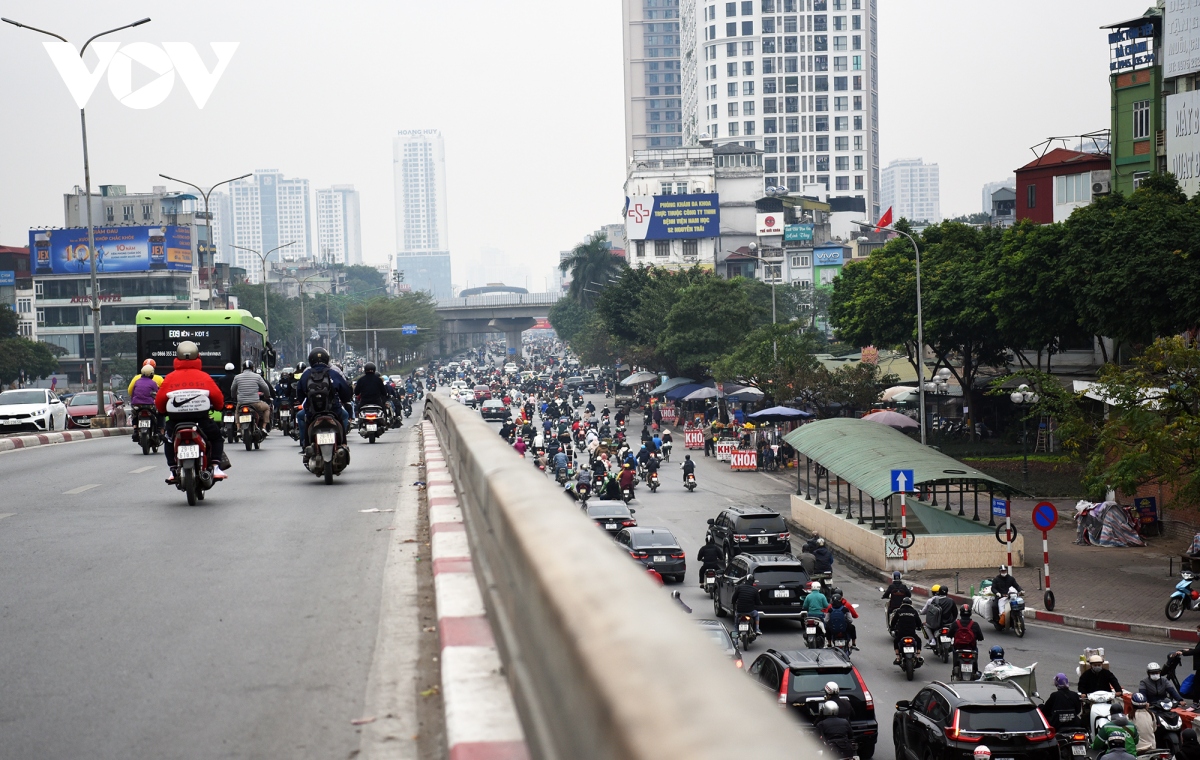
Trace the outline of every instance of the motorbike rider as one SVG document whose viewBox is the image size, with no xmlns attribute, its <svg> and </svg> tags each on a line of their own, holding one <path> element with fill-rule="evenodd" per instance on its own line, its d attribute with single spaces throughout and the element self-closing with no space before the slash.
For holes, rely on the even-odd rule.
<svg viewBox="0 0 1200 760">
<path fill-rule="evenodd" d="M 1097 729 L 1091 745 L 1092 749 L 1102 749 L 1107 746 L 1110 752 L 1118 740 L 1124 750 L 1131 755 L 1136 755 L 1137 750 L 1138 734 L 1136 727 L 1131 724 L 1124 712 L 1123 703 L 1114 702 L 1110 709 L 1110 721 Z M 1108 751 L 1099 756 L 1111 756 Z"/>
<path fill-rule="evenodd" d="M 1109 690 L 1118 693 L 1122 692 L 1122 687 L 1114 674 L 1103 666 L 1104 659 L 1098 655 L 1090 655 L 1088 659 L 1088 667 L 1080 676 L 1078 684 L 1078 691 L 1082 694 L 1089 694 L 1093 692 Z"/>
<path fill-rule="evenodd" d="M 627 461 L 622 467 L 618 480 L 621 490 L 629 490 L 632 496 L 634 488 L 635 473 Z"/>
<path fill-rule="evenodd" d="M 816 725 L 821 739 L 830 750 L 832 758 L 843 759 L 855 757 L 857 751 L 853 736 L 851 723 L 848 719 L 839 715 L 840 709 L 838 702 L 831 700 L 826 700 L 820 707 L 821 719 Z"/>
<path fill-rule="evenodd" d="M 364 374 L 355 383 L 353 389 L 353 395 L 357 404 L 356 409 L 365 406 L 384 406 L 388 397 L 388 390 L 386 385 L 377 373 L 376 365 L 371 362 L 367 362 L 364 367 Z"/>
<path fill-rule="evenodd" d="M 840 686 L 834 681 L 829 681 L 823 686 L 824 696 L 824 701 L 834 701 L 838 706 L 838 715 L 849 720 L 854 719 L 854 709 L 848 697 L 840 695 Z"/>
<path fill-rule="evenodd" d="M 931 595 L 921 610 L 931 640 L 929 644 L 930 648 L 935 647 L 934 640 L 942 627 L 950 625 L 956 617 L 956 608 L 954 602 L 948 597 L 948 587 L 936 583 L 930 590 Z"/>
<path fill-rule="evenodd" d="M 759 593 L 752 581 L 752 576 L 746 576 L 738 581 L 733 593 L 732 600 L 734 608 L 734 616 L 735 622 L 742 614 L 747 614 L 752 618 L 756 633 L 761 635 L 760 612 L 757 608 L 759 603 Z"/>
<path fill-rule="evenodd" d="M 959 618 L 952 623 L 949 628 L 949 634 L 952 640 L 952 646 L 956 649 L 969 649 L 977 651 L 979 642 L 984 640 L 984 635 L 978 623 L 971 618 L 971 608 L 969 604 L 963 604 L 960 610 Z"/>
<path fill-rule="evenodd" d="M 301 448 L 301 452 L 307 459 L 308 455 L 306 450 L 309 444 L 307 436 L 307 423 L 310 412 L 314 415 L 324 410 L 309 409 L 313 401 L 310 392 L 310 383 L 316 384 L 321 378 L 327 377 L 330 389 L 327 401 L 329 405 L 328 410 L 338 415 L 344 432 L 348 429 L 349 415 L 346 406 L 350 404 L 352 397 L 351 388 L 341 373 L 330 366 L 330 357 L 328 351 L 322 347 L 314 347 L 308 357 L 309 368 L 304 371 L 298 384 L 298 391 L 304 402 L 304 408 L 297 416 Z"/>
<path fill-rule="evenodd" d="M 810 616 L 824 621 L 824 610 L 831 604 L 822 591 L 819 583 L 814 581 L 810 584 L 810 588 L 803 601 L 803 610 Z"/>
<path fill-rule="evenodd" d="M 261 399 L 260 394 L 265 394 L 267 399 L 271 397 L 271 388 L 264 378 L 255 370 L 255 361 L 246 359 L 243 363 L 243 371 L 232 380 L 230 387 L 230 392 L 234 397 L 236 404 L 249 406 L 253 409 L 264 432 L 270 430 L 271 414 L 269 405 Z"/>
<path fill-rule="evenodd" d="M 1162 677 L 1162 669 L 1160 664 L 1156 662 L 1150 662 L 1147 666 L 1147 678 L 1140 681 L 1138 693 L 1144 695 L 1148 703 L 1155 703 L 1169 699 L 1179 703 L 1183 701 L 1179 692 L 1169 680 Z"/>
<path fill-rule="evenodd" d="M 912 594 L 911 589 L 902 582 L 900 571 L 894 571 L 892 583 L 885 589 L 880 599 L 888 599 L 887 612 L 888 618 L 895 613 L 904 599 L 911 599 Z"/>
<path fill-rule="evenodd" d="M 695 464 L 691 459 L 690 455 L 685 455 L 685 459 L 680 466 L 683 471 L 683 481 L 686 485 L 689 475 L 694 475 L 695 469 Z"/>
<path fill-rule="evenodd" d="M 998 574 L 992 581 L 992 591 L 995 597 L 992 601 L 992 622 L 999 622 L 999 614 L 1000 600 L 1007 598 L 1009 591 L 1014 589 L 1023 594 L 1023 590 L 1014 577 L 1010 574 L 1009 569 L 1006 565 L 1000 565 Z"/>
<path fill-rule="evenodd" d="M 921 618 L 912 605 L 911 597 L 903 597 L 900 605 L 892 616 L 889 625 L 889 630 L 893 636 L 894 646 L 896 656 L 895 665 L 900 663 L 900 640 L 905 637 L 913 637 L 916 641 L 916 650 L 920 651 Z"/>
<path fill-rule="evenodd" d="M 814 530 L 810 538 L 805 543 L 802 548 L 802 553 L 813 554 L 818 546 L 818 541 L 820 538 L 819 532 Z"/>
<path fill-rule="evenodd" d="M 707 541 L 700 549 L 697 554 L 697 560 L 700 564 L 698 575 L 698 580 L 702 586 L 706 570 L 713 570 L 719 572 L 723 564 L 723 555 L 712 539 L 710 534 Z"/>
<path fill-rule="evenodd" d="M 154 408 L 156 395 L 164 379 L 155 375 L 155 367 L 147 363 L 142 366 L 140 373 L 130 384 L 129 389 L 130 404 L 134 409 L 145 406 Z M 133 440 L 138 442 L 139 432 L 136 426 L 133 432 Z M 152 422 L 153 426 L 158 427 L 157 409 L 155 411 L 155 418 Z"/>
<path fill-rule="evenodd" d="M 985 665 L 982 671 L 983 675 L 990 675 L 1007 666 L 1009 664 L 1004 660 L 1005 655 L 1003 647 L 996 645 L 989 650 L 989 663 Z"/>
<path fill-rule="evenodd" d="M 565 473 L 569 465 L 569 459 L 567 455 L 564 451 L 560 450 L 554 455 L 553 460 L 556 478 L 560 472 Z"/>
<path fill-rule="evenodd" d="M 294 404 L 296 396 L 295 381 L 296 383 L 296 375 L 290 367 L 285 367 L 281 373 L 280 378 L 277 382 L 274 389 L 274 397 L 277 407 L 285 401 L 289 404 Z"/>
<path fill-rule="evenodd" d="M 658 458 L 654 454 L 650 454 L 643 466 L 644 466 L 647 480 L 650 480 L 651 476 L 656 475 L 659 469 L 660 465 Z"/>
<path fill-rule="evenodd" d="M 1130 748 L 1129 734 L 1111 732 L 1102 742 L 1099 732 L 1097 738 L 1092 743 L 1092 748 L 1107 747 L 1105 751 L 1098 755 L 1096 760 L 1103 758 L 1107 760 L 1136 760 L 1136 741 L 1133 748 Z M 1109 723 L 1100 729 L 1101 733 L 1114 723 Z"/>
<path fill-rule="evenodd" d="M 209 447 L 214 480 L 222 480 L 227 477 L 220 467 L 229 467 L 228 461 L 224 458 L 223 439 L 220 426 L 211 419 L 210 412 L 223 410 L 224 400 L 222 392 L 210 375 L 203 371 L 198 347 L 194 342 L 184 340 L 177 345 L 173 371 L 166 376 L 155 397 L 155 407 L 161 415 L 166 415 L 167 442 L 163 448 L 171 473 L 166 482 L 174 485 L 177 481 L 175 451 L 171 442 L 175 425 L 181 422 L 196 422 Z M 179 412 L 171 409 L 187 406 L 189 400 L 196 401 L 198 394 L 208 395 L 209 411 Z"/>
<path fill-rule="evenodd" d="M 815 569 L 818 574 L 828 573 L 832 573 L 834 561 L 834 556 L 831 548 L 827 546 L 823 538 L 817 538 L 817 545 L 812 553 L 815 559 Z"/>
<path fill-rule="evenodd" d="M 1078 694 L 1070 689 L 1067 675 L 1060 673 L 1054 677 L 1055 692 L 1049 696 L 1040 708 L 1050 726 L 1061 732 L 1067 728 L 1080 727 L 1081 723 L 1082 700 Z"/>
<path fill-rule="evenodd" d="M 1144 694 L 1139 692 L 1133 694 L 1131 698 L 1131 704 L 1133 712 L 1132 723 L 1137 733 L 1136 754 L 1142 755 L 1156 749 L 1156 718 L 1149 708 L 1149 702 Z"/>
<path fill-rule="evenodd" d="M 857 618 L 858 614 L 853 605 L 844 599 L 842 589 L 835 588 L 831 590 L 830 605 L 825 608 L 826 618 L 827 638 L 831 640 L 844 629 L 846 637 L 850 640 L 852 649 L 858 650 L 856 628 L 849 618 Z"/>
</svg>

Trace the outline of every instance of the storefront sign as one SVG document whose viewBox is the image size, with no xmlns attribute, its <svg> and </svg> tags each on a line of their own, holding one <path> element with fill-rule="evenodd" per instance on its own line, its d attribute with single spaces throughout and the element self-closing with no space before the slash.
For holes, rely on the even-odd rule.
<svg viewBox="0 0 1200 760">
<path fill-rule="evenodd" d="M 1196 0 L 1167 0 L 1164 17 L 1163 40 L 1164 54 L 1162 76 L 1167 79 L 1194 73 L 1200 70 L 1200 3 Z"/>
<path fill-rule="evenodd" d="M 657 240 L 714 238 L 720 235 L 719 195 L 707 194 L 645 196 L 632 196 L 627 198 L 626 215 L 626 233 L 629 240 Z"/>
<path fill-rule="evenodd" d="M 730 461 L 732 453 L 738 445 L 736 441 L 718 441 L 715 445 L 716 457 L 718 461 Z"/>
<path fill-rule="evenodd" d="M 843 262 L 843 252 L 841 247 L 829 249 L 818 249 L 814 251 L 814 266 L 840 266 Z"/>
<path fill-rule="evenodd" d="M 814 224 L 791 224 L 784 227 L 784 237 L 785 241 L 790 241 L 811 242 L 814 238 Z"/>
<path fill-rule="evenodd" d="M 756 215 L 757 227 L 757 234 L 761 236 L 768 235 L 780 235 L 784 234 L 784 212 L 771 212 L 769 213 L 759 213 Z"/>
<path fill-rule="evenodd" d="M 0 286 L 15 286 L 15 270 L 5 270 L 0 272 Z"/>
<path fill-rule="evenodd" d="M 685 448 L 693 450 L 704 449 L 704 432 L 700 429 L 687 429 L 684 433 L 684 438 Z"/>
<path fill-rule="evenodd" d="M 677 410 L 672 407 L 661 409 L 662 421 L 665 423 L 670 424 L 674 424 L 677 418 Z"/>
<path fill-rule="evenodd" d="M 731 452 L 731 470 L 736 471 L 753 471 L 757 470 L 757 451 L 753 449 L 738 449 Z"/>
<path fill-rule="evenodd" d="M 101 294 L 97 300 L 102 303 L 121 302 L 124 298 L 120 295 L 110 294 Z M 71 303 L 91 303 L 91 297 L 86 295 L 78 295 L 72 297 L 70 300 Z"/>
<path fill-rule="evenodd" d="M 1200 89 L 1167 96 L 1166 131 L 1166 149 L 1168 161 L 1168 168 L 1175 176 L 1182 190 L 1190 197 L 1200 191 Z"/>
<path fill-rule="evenodd" d="M 1153 65 L 1156 57 L 1154 46 L 1154 26 L 1151 22 L 1139 26 L 1113 30 L 1109 35 L 1110 53 L 1110 73 L 1115 74 L 1120 72 L 1142 69 Z"/>
</svg>

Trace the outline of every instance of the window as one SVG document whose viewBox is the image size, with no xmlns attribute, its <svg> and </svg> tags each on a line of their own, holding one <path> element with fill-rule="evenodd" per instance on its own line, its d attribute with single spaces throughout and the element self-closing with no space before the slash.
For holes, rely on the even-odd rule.
<svg viewBox="0 0 1200 760">
<path fill-rule="evenodd" d="M 843 72 L 848 70 L 848 59 L 844 56 L 834 56 L 834 70 Z"/>
<path fill-rule="evenodd" d="M 786 117 L 786 127 L 785 131 L 789 133 L 799 133 L 799 121 L 798 117 Z"/>
<path fill-rule="evenodd" d="M 794 56 L 784 58 L 784 73 L 798 73 L 798 58 Z"/>
<path fill-rule="evenodd" d="M 741 3 L 741 15 L 753 15 L 754 11 L 752 6 L 754 5 L 752 0 L 743 0 Z"/>
<path fill-rule="evenodd" d="M 1149 176 L 1150 172 L 1136 172 L 1132 175 L 1133 183 L 1133 187 L 1136 191 L 1142 184 Z"/>
<path fill-rule="evenodd" d="M 122 210 L 123 216 L 123 221 L 128 222 L 133 221 L 134 219 L 133 205 L 124 205 Z"/>
<path fill-rule="evenodd" d="M 738 73 L 738 68 L 736 62 L 727 63 L 727 77 L 732 78 L 737 77 Z"/>
<path fill-rule="evenodd" d="M 1031 209 L 1036 208 L 1036 185 L 1032 184 L 1027 185 L 1027 208 Z"/>
<path fill-rule="evenodd" d="M 45 325 L 45 310 L 40 308 L 36 310 L 36 321 L 38 325 Z"/>
<path fill-rule="evenodd" d="M 813 56 L 813 70 L 819 72 L 828 71 L 828 56 L 821 55 Z"/>
<path fill-rule="evenodd" d="M 143 220 L 151 220 L 152 216 L 153 206 L 150 204 L 142 204 L 142 216 Z"/>
<path fill-rule="evenodd" d="M 864 167 L 864 161 L 863 156 L 859 155 L 854 157 L 854 167 L 856 171 L 862 171 Z"/>
<path fill-rule="evenodd" d="M 742 107 L 742 111 L 743 115 L 750 116 L 755 114 L 755 101 L 744 101 Z"/>
<path fill-rule="evenodd" d="M 840 77 L 834 77 L 834 91 L 848 91 L 848 78 L 844 76 Z"/>
<path fill-rule="evenodd" d="M 862 76 L 854 76 L 853 81 L 854 87 L 852 88 L 856 91 L 860 91 L 863 89 L 862 84 Z"/>
<path fill-rule="evenodd" d="M 824 15 L 817 15 L 812 17 L 813 24 L 812 31 L 828 31 L 828 17 Z"/>
<path fill-rule="evenodd" d="M 796 173 L 800 171 L 799 166 L 799 156 L 786 156 L 786 169 L 788 173 Z"/>
<path fill-rule="evenodd" d="M 771 17 L 762 19 L 762 34 L 774 34 L 776 30 L 775 22 L 775 18 Z"/>
<path fill-rule="evenodd" d="M 673 184 L 669 182 L 660 183 L 660 195 L 673 195 Z"/>
<path fill-rule="evenodd" d="M 863 136 L 854 136 L 854 149 L 859 151 L 863 150 Z"/>
<path fill-rule="evenodd" d="M 795 33 L 798 31 L 797 26 L 797 17 L 793 16 L 785 17 L 783 31 L 786 33 Z"/>
<path fill-rule="evenodd" d="M 1059 205 L 1077 203 L 1091 203 L 1091 197 L 1090 172 L 1072 175 L 1056 177 L 1055 198 L 1055 203 Z"/>
<path fill-rule="evenodd" d="M 737 22 L 731 22 L 726 24 L 726 37 L 737 37 Z"/>
<path fill-rule="evenodd" d="M 743 124 L 743 134 L 749 136 L 755 134 L 755 121 L 745 121 Z"/>
<path fill-rule="evenodd" d="M 27 314 L 32 312 L 32 299 L 28 298 L 17 299 L 17 312 L 20 314 Z"/>
<path fill-rule="evenodd" d="M 766 138 L 764 141 L 764 152 L 769 153 L 778 153 L 778 138 Z"/>
<path fill-rule="evenodd" d="M 829 137 L 827 136 L 819 135 L 815 137 L 815 150 L 819 152 L 827 152 L 829 149 Z"/>
<path fill-rule="evenodd" d="M 774 174 L 778 172 L 778 159 L 774 157 L 764 158 L 764 172 L 771 174 Z"/>
<path fill-rule="evenodd" d="M 785 97 L 785 113 L 799 113 L 799 97 L 795 96 Z"/>
<path fill-rule="evenodd" d="M 741 24 L 741 32 L 742 36 L 753 36 L 754 33 L 753 28 L 753 21 L 743 21 Z"/>
<path fill-rule="evenodd" d="M 843 176 L 838 176 L 835 180 L 835 189 L 839 191 L 848 191 L 850 188 L 850 181 L 849 177 Z"/>
<path fill-rule="evenodd" d="M 799 256 L 792 256 L 792 267 L 809 267 L 809 256 L 803 255 Z"/>
<path fill-rule="evenodd" d="M 26 321 L 18 323 L 18 334 L 20 337 L 31 338 L 33 334 L 33 325 Z"/>
<path fill-rule="evenodd" d="M 835 137 L 835 150 L 840 151 L 849 151 L 849 137 Z"/>
<path fill-rule="evenodd" d="M 732 17 L 737 15 L 737 2 L 727 2 L 725 5 L 725 13 L 726 17 Z"/>
<path fill-rule="evenodd" d="M 857 175 L 854 179 L 854 190 L 864 190 L 864 179 L 862 175 Z M 855 168 L 861 169 L 861 165 Z"/>
<path fill-rule="evenodd" d="M 114 207 L 110 205 L 106 207 L 106 211 L 105 213 L 106 217 L 106 221 L 110 222 L 114 222 Z"/>
<path fill-rule="evenodd" d="M 777 93 L 777 79 L 772 77 L 773 78 L 765 78 L 762 83 L 763 85 L 763 93 L 768 94 Z"/>
<path fill-rule="evenodd" d="M 739 115 L 737 102 L 730 102 L 727 106 L 727 116 L 737 116 Z"/>
<path fill-rule="evenodd" d="M 862 117 L 860 116 L 854 116 L 854 130 L 862 130 L 863 126 Z"/>
<path fill-rule="evenodd" d="M 1133 139 L 1139 139 L 1149 138 L 1150 134 L 1150 101 L 1146 100 L 1133 103 Z"/>
<path fill-rule="evenodd" d="M 817 92 L 827 92 L 829 89 L 828 76 L 815 76 L 813 79 L 813 90 Z"/>
<path fill-rule="evenodd" d="M 764 114 L 768 113 L 772 114 L 777 112 L 777 102 L 775 98 L 768 98 L 763 100 L 763 110 Z"/>
<path fill-rule="evenodd" d="M 816 157 L 816 171 L 829 171 L 829 155 L 820 155 Z"/>
<path fill-rule="evenodd" d="M 751 41 L 747 42 L 742 42 L 742 54 L 745 56 L 750 56 L 754 55 L 754 43 Z"/>
<path fill-rule="evenodd" d="M 755 83 L 752 81 L 745 81 L 742 85 L 742 96 L 751 96 L 755 94 Z"/>
<path fill-rule="evenodd" d="M 784 78 L 785 89 L 785 93 L 799 93 L 799 78 L 794 76 Z"/>
<path fill-rule="evenodd" d="M 784 48 L 783 52 L 788 53 L 794 53 L 798 52 L 798 48 L 797 37 L 793 36 L 786 36 L 784 39 Z"/>
<path fill-rule="evenodd" d="M 815 116 L 815 122 L 814 131 L 819 132 L 825 132 L 829 131 L 829 121 L 827 116 Z"/>
<path fill-rule="evenodd" d="M 635 247 L 636 257 L 640 258 L 645 256 L 645 240 L 639 240 L 635 242 Z"/>
<path fill-rule="evenodd" d="M 825 35 L 815 35 L 813 38 L 813 50 L 817 52 L 824 52 L 828 50 L 828 37 Z"/>
<path fill-rule="evenodd" d="M 738 93 L 737 84 L 736 82 L 727 83 L 727 97 L 737 97 Z"/>
<path fill-rule="evenodd" d="M 849 156 L 837 156 L 835 159 L 835 170 L 840 171 L 849 171 Z M 847 188 L 843 188 L 839 187 L 838 189 L 849 189 Z"/>
<path fill-rule="evenodd" d="M 863 103 L 862 96 L 854 96 L 853 105 L 853 109 L 856 111 L 861 111 L 863 108 Z"/>
<path fill-rule="evenodd" d="M 762 0 L 762 13 L 774 13 L 776 8 L 775 0 Z"/>
<path fill-rule="evenodd" d="M 670 254 L 670 241 L 666 240 L 656 240 L 654 247 L 654 255 L 657 257 L 668 257 Z"/>
<path fill-rule="evenodd" d="M 834 111 L 847 111 L 849 107 L 849 101 L 847 97 L 834 97 Z"/>
<path fill-rule="evenodd" d="M 799 137 L 786 137 L 786 153 L 794 153 L 799 152 Z"/>
<path fill-rule="evenodd" d="M 762 39 L 762 52 L 765 54 L 772 54 L 776 53 L 776 42 L 774 37 L 768 37 Z"/>
<path fill-rule="evenodd" d="M 762 62 L 762 72 L 766 74 L 771 74 L 775 73 L 775 58 L 765 58 Z"/>
<path fill-rule="evenodd" d="M 738 136 L 739 132 L 739 122 L 730 122 L 728 125 L 728 136 L 733 137 Z"/>
<path fill-rule="evenodd" d="M 774 118 L 764 118 L 764 133 L 769 134 L 777 133 L 777 120 Z"/>
<path fill-rule="evenodd" d="M 736 43 L 726 43 L 726 53 L 727 57 L 736 57 L 738 48 Z"/>
</svg>

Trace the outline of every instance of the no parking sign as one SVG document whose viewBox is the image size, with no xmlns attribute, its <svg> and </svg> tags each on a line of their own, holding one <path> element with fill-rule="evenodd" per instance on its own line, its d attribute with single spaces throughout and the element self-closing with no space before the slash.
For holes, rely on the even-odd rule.
<svg viewBox="0 0 1200 760">
<path fill-rule="evenodd" d="M 1045 582 L 1044 605 L 1048 611 L 1053 611 L 1055 604 L 1054 594 L 1050 589 L 1050 580 L 1048 558 L 1048 531 L 1054 528 L 1058 519 L 1057 508 L 1047 500 L 1037 504 L 1033 511 L 1032 519 L 1036 528 L 1042 532 L 1043 538 L 1043 565 Z"/>
</svg>

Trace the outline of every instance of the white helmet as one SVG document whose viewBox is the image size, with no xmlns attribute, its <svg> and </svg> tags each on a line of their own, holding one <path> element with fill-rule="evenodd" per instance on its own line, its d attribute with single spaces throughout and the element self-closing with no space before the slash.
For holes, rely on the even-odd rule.
<svg viewBox="0 0 1200 760">
<path fill-rule="evenodd" d="M 825 684 L 824 688 L 824 692 L 827 699 L 836 699 L 840 693 L 840 688 L 836 682 L 830 681 Z"/>
<path fill-rule="evenodd" d="M 820 712 L 824 716 L 836 716 L 839 711 L 839 707 L 838 703 L 832 700 L 827 700 L 821 706 Z"/>
<path fill-rule="evenodd" d="M 981 745 L 973 750 L 973 760 L 989 760 L 992 756 L 991 750 L 985 745 Z"/>
</svg>

